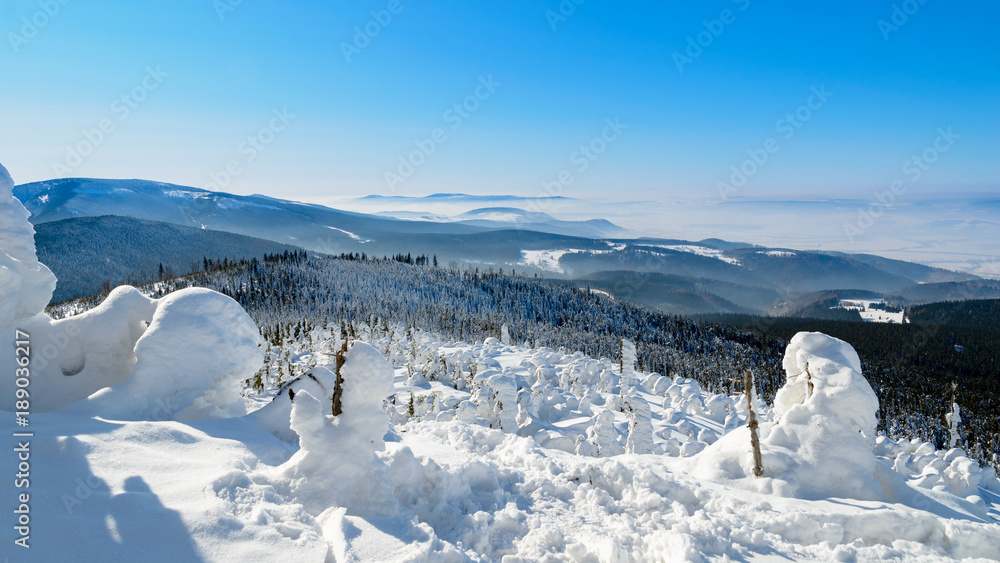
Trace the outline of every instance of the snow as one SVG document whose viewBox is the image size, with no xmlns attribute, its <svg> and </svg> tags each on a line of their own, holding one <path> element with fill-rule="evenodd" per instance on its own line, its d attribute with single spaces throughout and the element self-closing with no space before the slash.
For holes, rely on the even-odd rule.
<svg viewBox="0 0 1000 563">
<path fill-rule="evenodd" d="M 207 289 L 191 288 L 172 293 L 150 304 L 156 308 L 147 327 L 134 345 L 135 364 L 127 380 L 95 393 L 74 408 L 118 420 L 195 419 L 228 417 L 246 414 L 240 394 L 244 381 L 256 372 L 264 359 L 259 347 L 261 339 L 256 326 L 239 304 L 228 297 Z"/>
<path fill-rule="evenodd" d="M 759 251 L 756 253 L 760 254 L 775 257 L 795 257 L 797 254 L 791 251 L 773 250 L 769 250 L 767 251 Z"/>
<path fill-rule="evenodd" d="M 10 327 L 13 322 L 30 318 L 40 313 L 50 300 L 56 284 L 56 278 L 46 266 L 38 262 L 34 246 L 34 229 L 28 221 L 29 213 L 13 195 L 14 184 L 6 169 L 0 164 L 0 240 L 4 244 L 0 248 L 0 319 L 0 327 Z"/>
<path fill-rule="evenodd" d="M 884 305 L 884 300 L 878 299 L 852 299 L 848 300 L 840 300 L 839 307 L 845 309 L 858 311 L 864 322 L 875 322 L 902 324 L 910 322 L 906 319 L 904 311 L 894 312 L 888 312 L 881 308 L 873 308 L 877 305 L 880 306 Z"/>
<path fill-rule="evenodd" d="M 354 233 L 338 228 L 330 226 L 327 226 L 327 228 L 337 231 L 341 232 L 341 233 L 345 234 L 351 238 L 360 242 L 370 242 L 370 239 L 364 239 L 358 235 Z"/>
<path fill-rule="evenodd" d="M 416 333 L 418 368 L 426 355 L 437 354 L 451 367 L 463 358 L 488 367 L 475 375 L 497 388 L 539 384 L 544 396 L 531 419 L 506 430 L 470 400 L 472 389 L 454 389 L 453 372 L 429 373 L 421 385 L 408 387 L 405 365 L 392 369 L 382 356 L 388 341 L 364 333 L 350 350 L 343 368 L 345 418 L 328 416 L 333 366 L 313 368 L 287 387 L 299 389 L 289 401 L 287 390 L 266 407 L 246 417 L 192 421 L 120 422 L 59 412 L 35 416 L 38 487 L 51 491 L 33 506 L 40 522 L 32 554 L 43 560 L 61 560 L 92 552 L 123 560 L 148 557 L 150 545 L 173 559 L 232 560 L 392 561 L 541 560 L 545 558 L 610 561 L 740 559 L 943 559 L 1000 556 L 995 540 L 1000 524 L 971 498 L 995 499 L 1000 486 L 959 452 L 935 452 L 930 445 L 877 439 L 872 449 L 862 437 L 853 446 L 868 448 L 879 473 L 900 499 L 804 494 L 789 487 L 770 491 L 700 475 L 690 465 L 713 455 L 712 437 L 728 420 L 741 419 L 715 445 L 746 430 L 742 398 L 707 394 L 691 380 L 661 378 L 636 370 L 636 394 L 650 408 L 654 454 L 626 453 L 628 413 L 603 407 L 620 389 L 598 392 L 590 417 L 558 385 L 562 379 L 585 395 L 614 362 L 546 349 L 503 345 L 495 339 L 478 343 L 443 342 L 426 333 Z M 816 400 L 788 401 L 778 426 L 790 423 L 796 409 L 826 413 L 821 407 L 854 401 L 854 357 L 834 340 L 816 335 L 797 339 L 785 365 L 795 374 L 808 361 Z M 284 405 L 299 446 L 264 429 L 259 416 L 274 404 Z M 922 473 L 977 493 L 963 498 L 949 490 L 924 490 L 911 483 Z M 867 425 L 864 402 L 838 421 L 846 429 Z M 141 540 L 145 522 L 159 530 L 155 540 Z M 406 416 L 409 393 L 417 394 L 415 417 Z M 541 444 L 564 437 L 572 451 Z M 394 396 L 387 415 L 381 404 L 383 396 Z M 468 417 L 455 411 L 462 403 L 473 407 Z M 765 456 L 765 479 L 769 470 L 774 451 Z M 822 480 L 812 467 L 801 475 Z M 655 396 L 647 387 L 666 383 Z M 676 453 L 664 453 L 673 440 Z"/>
<path fill-rule="evenodd" d="M 155 300 L 122 286 L 93 310 L 56 322 L 41 312 L 55 279 L 36 259 L 25 209 L 10 197 L 6 172 L 0 176 L 0 255 L 5 291 L 0 298 L 0 328 L 28 330 L 38 351 L 32 360 L 30 431 L 31 550 L 15 551 L 18 561 L 424 561 L 899 560 L 1000 559 L 1000 481 L 958 449 L 938 450 L 928 443 L 891 440 L 875 433 L 878 403 L 851 345 L 817 332 L 795 335 L 783 357 L 786 380 L 771 408 L 752 399 L 759 420 L 764 474 L 752 475 L 746 399 L 704 392 L 695 381 L 643 372 L 635 366 L 635 347 L 625 340 L 619 359 L 599 358 L 488 338 L 478 342 L 449 342 L 432 333 L 364 324 L 346 344 L 337 329 L 317 328 L 306 339 L 273 347 L 286 354 L 299 377 L 258 398 L 240 387 L 262 365 L 260 339 L 254 323 L 233 300 L 208 290 L 184 290 Z M 1 408 L 13 411 L 11 378 L 3 378 Z M 16 474 L 17 456 L 0 455 L 0 472 Z M 14 479 L 4 479 L 3 498 L 16 499 Z M 0 363 L 13 366 L 12 348 L 0 346 Z"/>
<path fill-rule="evenodd" d="M 708 247 L 693 245 L 645 245 L 664 249 L 695 254 L 700 256 L 718 259 L 727 263 L 735 265 L 741 264 L 737 259 L 727 256 L 720 250 Z"/>
<path fill-rule="evenodd" d="M 580 250 L 566 249 L 564 250 L 521 250 L 522 259 L 518 263 L 527 266 L 533 266 L 543 270 L 561 273 L 565 273 L 565 270 L 558 264 L 563 255 L 569 253 L 584 252 Z"/>
<path fill-rule="evenodd" d="M 607 254 L 624 249 L 626 245 L 619 245 L 608 242 L 612 250 L 557 249 L 541 250 L 522 250 L 519 265 L 536 267 L 542 270 L 560 273 L 567 273 L 567 270 L 561 266 L 559 262 L 564 255 L 569 254 L 591 254 L 596 255 L 603 254 Z"/>
</svg>

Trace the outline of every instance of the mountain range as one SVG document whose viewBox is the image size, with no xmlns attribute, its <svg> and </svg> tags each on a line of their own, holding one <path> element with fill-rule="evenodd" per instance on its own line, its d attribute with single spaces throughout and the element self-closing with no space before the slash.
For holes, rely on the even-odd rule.
<svg viewBox="0 0 1000 563">
<path fill-rule="evenodd" d="M 370 215 L 258 195 L 243 196 L 151 181 L 72 178 L 18 185 L 13 192 L 29 211 L 39 234 L 39 251 L 56 264 L 68 238 L 78 238 L 71 251 L 76 259 L 118 264 L 117 269 L 100 274 L 115 282 L 126 276 L 121 267 L 138 249 L 123 247 L 109 252 L 107 240 L 122 241 L 124 232 L 144 231 L 135 244 L 161 249 L 179 239 L 177 226 L 186 227 L 183 246 L 200 248 L 177 259 L 184 263 L 194 263 L 212 244 L 191 231 L 203 230 L 207 240 L 223 241 L 214 231 L 253 237 L 256 241 L 227 239 L 214 256 L 246 257 L 293 246 L 329 255 L 364 253 L 370 256 L 405 254 L 436 256 L 442 265 L 503 268 L 558 279 L 666 311 L 685 314 L 712 313 L 794 314 L 828 298 L 823 291 L 850 290 L 893 296 L 908 304 L 966 297 L 987 298 L 1000 297 L 1000 284 L 976 276 L 873 255 L 765 247 L 716 239 L 695 240 L 636 238 L 626 229 L 605 220 L 565 221 L 531 209 L 534 199 L 511 196 L 471 196 L 463 194 L 433 194 L 428 200 L 488 202 L 494 205 L 451 216 L 394 211 Z M 64 284 L 64 297 L 90 291 L 95 281 Z M 365 199 L 390 202 L 403 196 L 375 196 Z M 77 263 L 78 269 L 99 267 Z M 96 247 L 85 253 L 80 245 Z M 264 240 L 284 246 L 265 246 Z M 123 222 L 122 217 L 145 222 Z"/>
</svg>

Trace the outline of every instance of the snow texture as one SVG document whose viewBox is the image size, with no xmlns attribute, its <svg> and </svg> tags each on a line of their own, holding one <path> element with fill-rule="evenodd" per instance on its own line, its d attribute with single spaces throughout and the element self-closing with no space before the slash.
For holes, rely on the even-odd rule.
<svg viewBox="0 0 1000 563">
<path fill-rule="evenodd" d="M 14 184 L 7 170 L 0 164 L 0 327 L 11 327 L 15 321 L 22 321 L 41 313 L 50 300 L 56 284 L 56 278 L 46 266 L 38 262 L 34 244 L 34 230 L 28 219 L 29 213 L 12 194 Z"/>
<path fill-rule="evenodd" d="M 243 381 L 255 373 L 262 363 L 259 331 L 246 312 L 231 298 L 207 289 L 185 289 L 155 301 L 126 286 L 114 289 L 101 305 L 83 314 L 56 321 L 43 312 L 57 281 L 48 269 L 37 261 L 32 230 L 25 207 L 11 195 L 12 182 L 6 170 L 0 165 L 0 307 L 0 331 L 13 336 L 16 330 L 28 335 L 31 344 L 30 387 L 32 412 L 47 412 L 75 403 L 73 411 L 126 420 L 151 420 L 237 416 L 245 413 L 240 393 Z M 0 378 L 0 409 L 15 411 L 15 377 Z M 0 365 L 15 366 L 14 347 L 0 347 Z"/>
</svg>

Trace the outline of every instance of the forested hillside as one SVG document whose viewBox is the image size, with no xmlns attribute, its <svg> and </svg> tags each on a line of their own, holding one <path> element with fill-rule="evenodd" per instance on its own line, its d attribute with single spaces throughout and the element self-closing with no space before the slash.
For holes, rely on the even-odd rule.
<svg viewBox="0 0 1000 563">
<path fill-rule="evenodd" d="M 943 325 L 994 330 L 1000 327 L 1000 299 L 981 299 L 975 300 L 933 303 L 915 306 L 907 310 L 908 318 L 914 323 L 930 325 Z"/>
<path fill-rule="evenodd" d="M 261 257 L 266 253 L 276 253 L 295 249 L 290 246 L 236 234 L 118 216 L 76 218 L 37 224 L 35 238 L 38 256 L 57 276 L 58 284 L 53 298 L 55 302 L 95 293 L 124 283 L 138 285 L 166 277 L 170 278 L 204 269 L 204 256 L 233 260 L 244 258 Z"/>
<path fill-rule="evenodd" d="M 316 327 L 359 322 L 388 327 L 395 324 L 442 333 L 450 338 L 472 341 L 501 336 L 501 326 L 507 325 L 511 341 L 584 352 L 594 357 L 618 358 L 618 343 L 623 337 L 635 341 L 639 369 L 697 379 L 707 390 L 730 390 L 746 368 L 758 374 L 762 397 L 768 402 L 784 380 L 780 362 L 789 338 L 800 330 L 818 330 L 851 343 L 861 355 L 865 374 L 881 400 L 880 429 L 894 437 L 916 437 L 943 445 L 949 436 L 944 416 L 951 404 L 951 381 L 959 382 L 957 402 L 962 406 L 964 444 L 976 458 L 997 465 L 1000 431 L 995 413 L 1000 409 L 1000 395 L 995 374 L 998 334 L 966 330 L 966 353 L 957 355 L 949 334 L 923 327 L 755 317 L 726 317 L 707 322 L 666 315 L 580 289 L 509 273 L 433 267 L 433 258 L 362 259 L 357 255 L 326 259 L 293 253 L 261 260 L 256 259 L 157 285 L 157 294 L 192 285 L 208 287 L 230 295 L 244 306 L 261 328 L 265 338 L 274 343 L 301 337 Z"/>
</svg>

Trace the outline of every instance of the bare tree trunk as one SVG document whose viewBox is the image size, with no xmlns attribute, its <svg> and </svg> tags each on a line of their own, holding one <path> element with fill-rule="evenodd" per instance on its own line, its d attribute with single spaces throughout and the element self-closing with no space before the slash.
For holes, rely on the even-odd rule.
<svg viewBox="0 0 1000 563">
<path fill-rule="evenodd" d="M 343 413 L 342 406 L 343 385 L 344 381 L 341 371 L 346 360 L 345 355 L 347 351 L 347 340 L 345 334 L 341 349 L 336 355 L 335 375 L 336 375 L 334 391 L 332 397 L 332 416 L 338 416 Z"/>
<path fill-rule="evenodd" d="M 753 382 L 753 377 L 750 371 L 746 369 L 744 382 L 748 408 L 749 420 L 748 426 L 751 434 L 751 444 L 753 453 L 754 465 L 754 475 L 758 477 L 762 476 L 762 461 L 759 440 L 757 431 L 758 425 L 752 404 Z"/>
</svg>

